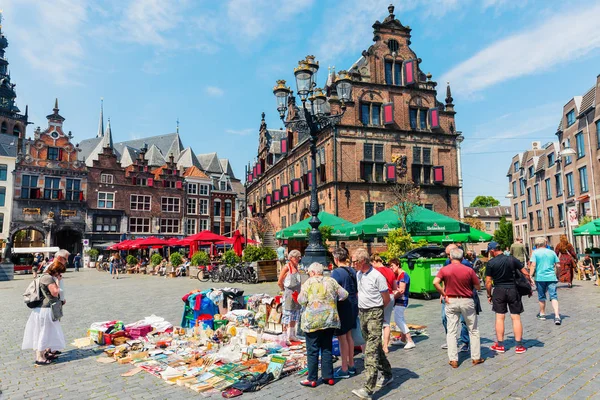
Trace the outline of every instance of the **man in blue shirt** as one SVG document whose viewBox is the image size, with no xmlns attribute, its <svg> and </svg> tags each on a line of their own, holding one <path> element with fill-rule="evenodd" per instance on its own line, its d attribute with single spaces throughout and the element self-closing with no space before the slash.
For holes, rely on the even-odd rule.
<svg viewBox="0 0 600 400">
<path fill-rule="evenodd" d="M 555 315 L 554 321 L 556 325 L 561 325 L 561 319 L 559 311 L 559 306 L 556 289 L 558 280 L 555 271 L 555 266 L 559 264 L 559 259 L 554 251 L 546 248 L 547 240 L 541 236 L 535 239 L 536 250 L 532 254 L 530 261 L 530 275 L 534 278 L 538 295 L 540 311 L 536 318 L 542 320 L 546 319 L 545 309 L 547 297 L 546 293 L 548 293 Z"/>
</svg>

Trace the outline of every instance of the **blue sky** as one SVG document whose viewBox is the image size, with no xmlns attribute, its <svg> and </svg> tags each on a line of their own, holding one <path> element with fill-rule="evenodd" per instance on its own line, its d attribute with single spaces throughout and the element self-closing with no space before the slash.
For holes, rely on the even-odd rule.
<svg viewBox="0 0 600 400">
<path fill-rule="evenodd" d="M 261 112 L 266 112 L 268 127 L 281 128 L 272 91 L 276 79 L 293 80 L 293 67 L 307 54 L 314 54 L 321 63 L 321 85 L 329 65 L 345 70 L 372 44 L 372 22 L 386 18 L 389 0 L 292 0 L 280 1 L 258 0 L 0 0 L 4 13 L 3 30 L 9 41 L 7 52 L 13 83 L 17 84 L 18 104 L 23 111 L 28 103 L 33 127 L 46 125 L 45 115 L 49 114 L 57 96 L 66 129 L 72 131 L 77 141 L 96 135 L 100 98 L 104 97 L 104 114 L 110 118 L 115 141 L 174 132 L 179 117 L 181 138 L 198 153 L 218 151 L 220 157 L 229 158 L 238 177 L 242 178 L 244 165 L 256 155 Z M 464 177 L 466 205 L 478 194 L 493 195 L 506 204 L 507 182 L 505 175 L 513 154 L 530 147 L 532 140 L 552 141 L 565 103 L 593 86 L 600 71 L 600 1 L 454 0 L 396 0 L 396 18 L 413 29 L 412 48 L 422 60 L 422 70 L 432 73 L 440 91 L 438 98 L 443 101 L 446 80 L 451 82 L 457 113 L 457 129 L 464 133 Z"/>
</svg>

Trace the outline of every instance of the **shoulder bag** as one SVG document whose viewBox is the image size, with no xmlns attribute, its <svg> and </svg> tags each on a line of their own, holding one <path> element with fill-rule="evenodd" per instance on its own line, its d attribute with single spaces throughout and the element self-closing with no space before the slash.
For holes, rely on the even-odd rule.
<svg viewBox="0 0 600 400">
<path fill-rule="evenodd" d="M 532 297 L 532 289 L 530 284 L 528 280 L 518 267 L 519 265 L 514 262 L 516 259 L 512 256 L 512 263 L 514 270 L 515 283 L 517 291 L 521 296 L 525 296 Z"/>
</svg>

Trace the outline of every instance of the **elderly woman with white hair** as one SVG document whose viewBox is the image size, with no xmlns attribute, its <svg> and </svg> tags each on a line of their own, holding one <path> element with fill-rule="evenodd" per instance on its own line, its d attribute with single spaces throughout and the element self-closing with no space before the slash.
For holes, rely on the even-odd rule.
<svg viewBox="0 0 600 400">
<path fill-rule="evenodd" d="M 332 350 L 332 342 L 335 330 L 340 328 L 340 321 L 337 309 L 337 300 L 345 300 L 349 293 L 332 278 L 323 276 L 324 266 L 318 263 L 312 263 L 308 269 L 309 278 L 302 286 L 301 291 L 298 297 L 298 301 L 304 308 L 302 315 L 302 328 L 306 336 L 306 341 L 308 368 L 308 379 L 300 382 L 304 386 L 313 387 L 317 386 L 318 374 L 319 351 L 321 354 L 321 372 L 323 382 L 329 385 L 334 385 Z"/>
<path fill-rule="evenodd" d="M 282 269 L 277 283 L 283 292 L 283 313 L 281 322 L 286 333 L 288 342 L 293 341 L 298 341 L 295 334 L 296 330 L 296 323 L 299 319 L 301 307 L 295 299 L 301 288 L 301 279 L 298 267 L 301 259 L 301 253 L 297 250 L 291 250 L 288 255 L 288 263 Z"/>
</svg>

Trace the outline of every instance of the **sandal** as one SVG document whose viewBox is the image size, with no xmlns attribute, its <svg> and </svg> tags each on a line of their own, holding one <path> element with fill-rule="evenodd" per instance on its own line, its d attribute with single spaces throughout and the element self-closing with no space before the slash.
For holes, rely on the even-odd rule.
<svg viewBox="0 0 600 400">
<path fill-rule="evenodd" d="M 35 364 L 37 366 L 42 366 L 49 365 L 54 361 L 47 359 L 43 361 L 37 361 L 36 359 Z"/>
<path fill-rule="evenodd" d="M 59 357 L 58 356 L 58 355 L 48 350 L 44 353 L 44 358 L 47 360 L 53 361 L 54 360 Z"/>
<path fill-rule="evenodd" d="M 313 388 L 317 386 L 317 382 L 316 381 L 304 380 L 299 383 L 303 386 L 309 387 L 313 387 Z"/>
</svg>

